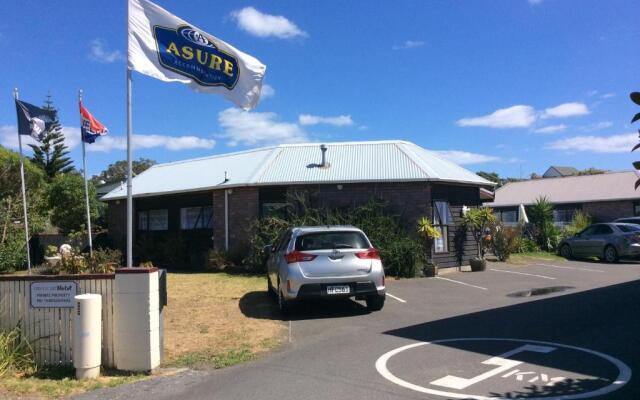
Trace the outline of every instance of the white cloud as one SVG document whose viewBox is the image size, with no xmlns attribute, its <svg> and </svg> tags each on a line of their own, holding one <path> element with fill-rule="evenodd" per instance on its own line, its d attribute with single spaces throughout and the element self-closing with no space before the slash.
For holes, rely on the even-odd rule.
<svg viewBox="0 0 640 400">
<path fill-rule="evenodd" d="M 528 0 L 528 2 L 529 4 L 534 6 L 537 5 L 541 4 L 544 1 L 542 0 Z"/>
<path fill-rule="evenodd" d="M 405 42 L 400 45 L 396 45 L 392 46 L 393 51 L 394 50 L 404 50 L 411 49 L 424 46 L 426 42 L 419 40 L 406 40 Z"/>
<path fill-rule="evenodd" d="M 267 98 L 275 96 L 275 90 L 271 85 L 267 84 L 262 84 L 261 98 Z"/>
<path fill-rule="evenodd" d="M 584 103 L 576 102 L 571 102 L 567 103 L 564 103 L 554 107 L 546 108 L 540 117 L 544 119 L 551 118 L 562 118 L 578 116 L 586 115 L 590 113 L 589 109 Z"/>
<path fill-rule="evenodd" d="M 457 121 L 458 126 L 466 127 L 473 126 L 497 128 L 523 128 L 531 126 L 536 121 L 536 115 L 533 107 L 525 105 L 516 105 L 506 108 L 497 110 L 490 114 L 484 116 L 467 118 L 463 118 Z"/>
<path fill-rule="evenodd" d="M 448 150 L 444 151 L 436 151 L 440 156 L 453 162 L 460 165 L 477 164 L 500 161 L 499 157 L 470 152 L 455 150 Z"/>
<path fill-rule="evenodd" d="M 573 152 L 613 153 L 620 153 L 629 152 L 638 141 L 638 135 L 633 133 L 608 136 L 577 136 L 570 138 L 555 141 L 547 145 L 548 149 L 561 150 Z"/>
<path fill-rule="evenodd" d="M 600 122 L 580 127 L 579 130 L 583 132 L 591 132 L 593 131 L 605 129 L 613 126 L 613 122 L 609 121 L 602 121 Z"/>
<path fill-rule="evenodd" d="M 133 136 L 133 147 L 136 149 L 163 148 L 167 150 L 174 151 L 203 148 L 210 149 L 215 146 L 215 140 L 202 138 L 194 136 L 169 136 L 152 134 L 150 135 L 141 134 Z M 117 136 L 110 134 L 97 139 L 95 143 L 87 145 L 86 149 L 90 152 L 109 152 L 113 150 L 122 150 L 126 149 L 126 136 Z M 17 127 L 13 126 L 2 126 L 0 129 L 0 144 L 6 147 L 14 149 L 18 149 Z M 66 146 L 71 150 L 80 145 L 80 128 L 63 126 L 62 128 Z M 27 148 L 27 144 L 37 144 L 37 142 L 29 136 L 22 136 L 23 142 L 23 149 Z"/>
<path fill-rule="evenodd" d="M 550 134 L 564 131 L 568 127 L 564 124 L 560 124 L 556 125 L 551 125 L 534 129 L 533 130 L 534 133 L 546 134 Z"/>
<path fill-rule="evenodd" d="M 306 32 L 302 30 L 294 23 L 283 16 L 278 16 L 266 14 L 259 11 L 253 7 L 244 7 L 246 8 L 232 12 L 231 17 L 235 19 L 239 28 L 255 36 L 262 37 L 269 37 L 271 36 L 283 39 L 308 36 Z"/>
<path fill-rule="evenodd" d="M 118 50 L 108 50 L 106 44 L 103 40 L 99 39 L 95 39 L 91 42 L 91 46 L 89 56 L 91 60 L 103 63 L 112 63 L 118 61 L 123 61 L 125 58 L 123 54 Z"/>
<path fill-rule="evenodd" d="M 606 93 L 604 94 L 599 98 L 604 99 L 608 99 L 614 97 L 615 97 L 615 93 Z"/>
<path fill-rule="evenodd" d="M 299 115 L 298 122 L 302 125 L 310 125 L 325 124 L 337 126 L 346 126 L 353 125 L 354 123 L 350 115 L 343 115 L 331 117 L 327 117 L 305 114 L 301 114 L 303 115 Z"/>
<path fill-rule="evenodd" d="M 230 146 L 243 145 L 294 143 L 308 141 L 307 135 L 301 127 L 295 123 L 281 122 L 277 121 L 277 114 L 270 112 L 248 112 L 235 108 L 229 108 L 218 113 L 218 122 L 223 131 L 220 136 L 227 139 Z"/>
<path fill-rule="evenodd" d="M 177 151 L 193 149 L 212 149 L 215 145 L 215 140 L 198 137 L 189 135 L 185 136 L 169 136 L 153 134 L 134 134 L 132 139 L 134 149 L 162 148 L 171 151 Z M 109 152 L 113 150 L 126 150 L 126 136 L 116 136 L 108 135 L 97 139 L 95 143 L 87 145 L 87 151 L 96 152 Z"/>
</svg>

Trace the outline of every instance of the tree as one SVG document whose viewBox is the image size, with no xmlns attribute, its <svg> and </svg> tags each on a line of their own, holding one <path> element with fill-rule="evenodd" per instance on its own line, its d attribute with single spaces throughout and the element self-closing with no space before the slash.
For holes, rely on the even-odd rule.
<svg viewBox="0 0 640 400">
<path fill-rule="evenodd" d="M 496 172 L 492 172 L 478 171 L 476 174 L 487 180 L 488 180 L 497 184 L 500 184 L 502 180 Z"/>
<path fill-rule="evenodd" d="M 77 173 L 72 173 L 68 174 L 62 174 L 55 177 L 49 186 L 48 193 L 48 202 L 51 209 L 51 222 L 63 232 L 80 231 L 86 224 L 86 210 L 84 190 L 84 181 L 81 175 Z M 95 188 L 92 183 L 89 183 L 89 198 L 91 219 L 94 220 L 98 215 L 98 207 Z"/>
<path fill-rule="evenodd" d="M 43 170 L 49 180 L 53 179 L 57 174 L 70 172 L 74 170 L 71 159 L 68 156 L 69 152 L 67 147 L 64 142 L 64 138 L 60 124 L 57 116 L 51 127 L 45 136 L 42 142 L 36 145 L 30 144 L 34 154 L 31 160 Z M 48 110 L 55 110 L 50 93 L 47 97 L 44 108 Z"/>
<path fill-rule="evenodd" d="M 23 266 L 26 262 L 25 240 L 24 233 L 24 221 L 19 163 L 19 155 L 15 152 L 6 149 L 0 145 L 0 272 L 10 272 Z M 46 183 L 43 171 L 25 158 L 24 165 L 29 224 L 29 235 L 41 231 L 47 223 L 48 217 L 46 208 L 45 193 Z"/>
<path fill-rule="evenodd" d="M 586 169 L 578 171 L 577 175 L 592 175 L 603 174 L 608 172 L 607 170 L 591 167 Z"/>
<path fill-rule="evenodd" d="M 554 207 L 552 203 L 550 203 L 546 197 L 539 197 L 533 205 L 529 209 L 529 219 L 534 228 L 534 235 L 539 246 L 546 251 L 553 251 L 558 244 L 560 232 L 555 226 L 553 222 L 553 213 Z"/>
<path fill-rule="evenodd" d="M 90 179 L 95 185 L 102 183 L 111 183 L 126 180 L 127 176 L 127 160 L 122 160 L 109 165 L 106 170 L 102 171 L 99 175 L 95 175 Z M 155 160 L 140 158 L 141 159 L 132 161 L 132 166 L 133 176 L 138 175 L 147 169 L 156 164 Z"/>
<path fill-rule="evenodd" d="M 477 245 L 478 253 L 478 258 L 484 258 L 485 248 L 484 249 L 483 239 L 486 232 L 495 223 L 496 219 L 493 209 L 486 207 L 480 207 L 478 208 L 473 208 L 467 211 L 463 218 L 463 221 L 465 225 L 471 232 Z"/>
</svg>

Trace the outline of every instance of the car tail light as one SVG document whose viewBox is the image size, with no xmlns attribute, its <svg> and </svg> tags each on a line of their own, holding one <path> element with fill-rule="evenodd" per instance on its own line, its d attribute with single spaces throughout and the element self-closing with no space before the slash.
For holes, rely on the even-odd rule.
<svg viewBox="0 0 640 400">
<path fill-rule="evenodd" d="M 312 254 L 309 254 L 298 251 L 294 251 L 285 255 L 285 258 L 288 264 L 299 262 L 306 262 L 314 260 L 317 256 Z"/>
<path fill-rule="evenodd" d="M 375 259 L 380 260 L 380 255 L 377 249 L 373 248 L 370 248 L 365 251 L 355 253 L 356 257 L 360 258 L 361 259 Z"/>
</svg>

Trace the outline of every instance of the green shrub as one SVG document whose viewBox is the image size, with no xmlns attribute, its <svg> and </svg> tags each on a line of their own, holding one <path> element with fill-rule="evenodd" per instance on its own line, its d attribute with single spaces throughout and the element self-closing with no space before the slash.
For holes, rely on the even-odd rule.
<svg viewBox="0 0 640 400">
<path fill-rule="evenodd" d="M 498 224 L 493 231 L 492 238 L 492 244 L 493 252 L 500 261 L 507 261 L 510 255 L 518 250 L 521 234 L 520 229 L 516 228 L 506 227 L 501 224 Z"/>
<path fill-rule="evenodd" d="M 556 249 L 561 239 L 561 232 L 553 223 L 553 205 L 548 201 L 546 197 L 539 197 L 534 205 L 531 206 L 529 212 L 529 217 L 530 221 L 533 226 L 533 234 L 536 241 L 542 250 L 552 252 Z"/>
<path fill-rule="evenodd" d="M 311 207 L 308 196 L 297 194 L 289 197 L 285 219 L 273 216 L 257 220 L 251 228 L 249 255 L 242 261 L 246 264 L 252 266 L 256 272 L 264 272 L 267 255 L 263 250 L 265 246 L 274 244 L 280 234 L 293 226 L 334 225 L 353 225 L 363 230 L 373 244 L 379 251 L 387 274 L 392 276 L 407 277 L 415 276 L 420 259 L 421 249 L 419 243 L 408 234 L 401 223 L 400 217 L 389 213 L 386 209 L 385 204 L 379 201 L 373 200 L 359 206 L 341 210 L 322 207 Z"/>
<path fill-rule="evenodd" d="M 36 367 L 32 347 L 21 332 L 20 328 L 18 327 L 8 331 L 4 330 L 0 331 L 0 378 L 9 372 L 19 372 L 26 373 L 35 371 Z"/>
<path fill-rule="evenodd" d="M 92 255 L 86 254 L 85 257 L 89 273 L 113 273 L 122 263 L 123 258 L 121 250 L 105 248 L 95 248 Z"/>
<path fill-rule="evenodd" d="M 524 237 L 520 237 L 517 242 L 515 253 L 521 253 L 536 252 L 540 251 L 540 248 L 535 241 L 529 238 Z"/>
<path fill-rule="evenodd" d="M 221 271 L 231 264 L 228 260 L 225 252 L 220 250 L 210 250 L 207 255 L 207 261 L 205 264 L 205 270 L 210 271 L 216 272 L 217 271 Z"/>
<path fill-rule="evenodd" d="M 592 219 L 588 214 L 581 211 L 577 211 L 574 215 L 571 223 L 565 227 L 565 232 L 567 236 L 573 236 L 583 230 L 587 227 L 592 224 Z"/>
<path fill-rule="evenodd" d="M 83 229 L 86 223 L 86 207 L 84 189 L 84 181 L 81 175 L 76 173 L 57 174 L 49 186 L 47 195 L 51 212 L 51 222 L 65 232 Z M 94 221 L 98 215 L 96 192 L 94 186 L 90 182 L 89 187 L 89 206 L 91 218 Z"/>
<path fill-rule="evenodd" d="M 0 246 L 0 273 L 10 273 L 21 267 L 26 262 L 25 239 L 23 231 L 21 236 L 18 231 L 12 231 Z"/>
</svg>

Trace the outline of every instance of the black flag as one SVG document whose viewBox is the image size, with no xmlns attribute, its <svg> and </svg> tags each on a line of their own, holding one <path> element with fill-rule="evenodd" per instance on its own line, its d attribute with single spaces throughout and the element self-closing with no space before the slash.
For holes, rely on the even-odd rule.
<svg viewBox="0 0 640 400">
<path fill-rule="evenodd" d="M 20 135 L 29 135 L 39 142 L 41 142 L 57 116 L 55 110 L 47 110 L 40 108 L 28 103 L 16 100 L 16 105 L 18 120 L 18 131 Z"/>
</svg>

